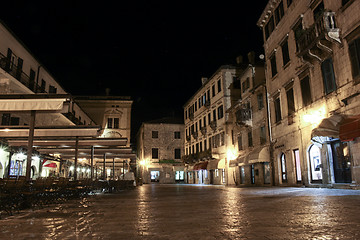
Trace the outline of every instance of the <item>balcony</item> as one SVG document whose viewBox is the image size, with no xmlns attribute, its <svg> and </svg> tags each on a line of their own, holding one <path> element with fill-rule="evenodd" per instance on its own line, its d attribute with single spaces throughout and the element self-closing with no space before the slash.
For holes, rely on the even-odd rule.
<svg viewBox="0 0 360 240">
<path fill-rule="evenodd" d="M 198 137 L 198 132 L 192 132 L 192 135 L 194 139 L 197 139 Z"/>
<path fill-rule="evenodd" d="M 191 136 L 186 136 L 186 141 L 190 142 L 191 140 Z"/>
<path fill-rule="evenodd" d="M 83 123 L 77 118 L 76 118 L 74 114 L 70 112 L 66 112 L 68 113 L 63 113 L 64 116 L 68 118 L 68 119 L 76 125 L 83 125 Z"/>
<path fill-rule="evenodd" d="M 217 126 L 217 122 L 215 121 L 211 121 L 210 124 L 211 129 L 215 131 Z"/>
<path fill-rule="evenodd" d="M 194 113 L 189 113 L 189 118 L 192 122 L 194 119 Z"/>
<path fill-rule="evenodd" d="M 210 106 L 210 100 L 206 100 L 203 106 L 208 109 Z"/>
<path fill-rule="evenodd" d="M 207 131 L 207 129 L 204 125 L 204 127 L 201 127 L 200 130 L 202 134 L 202 135 L 206 135 Z"/>
<path fill-rule="evenodd" d="M 238 109 L 235 114 L 236 116 L 236 123 L 239 125 L 246 125 L 244 126 L 250 125 L 251 127 L 252 123 L 252 112 L 250 108 L 240 108 L 242 109 Z"/>
<path fill-rule="evenodd" d="M 303 57 L 303 59 L 309 62 L 316 60 L 323 61 L 328 55 L 332 53 L 332 43 L 341 43 L 340 36 L 340 29 L 336 27 L 335 18 L 335 12 L 324 12 L 315 22 L 314 24 L 300 33 L 298 35 L 296 39 L 298 50 L 298 56 Z"/>
<path fill-rule="evenodd" d="M 19 67 L 7 57 L 0 53 L 0 67 L 9 74 L 15 78 L 29 89 L 34 92 L 42 92 L 40 86 L 35 83 L 35 80 L 31 80 L 29 76 L 23 72 L 21 67 Z"/>
</svg>

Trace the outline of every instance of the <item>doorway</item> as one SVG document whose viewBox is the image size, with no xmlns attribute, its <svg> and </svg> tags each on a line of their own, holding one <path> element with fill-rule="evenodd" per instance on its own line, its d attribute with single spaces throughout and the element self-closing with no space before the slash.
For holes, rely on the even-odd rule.
<svg viewBox="0 0 360 240">
<path fill-rule="evenodd" d="M 333 164 L 335 180 L 335 183 L 351 183 L 351 165 L 349 149 L 347 143 L 343 143 L 339 141 L 331 142 L 331 146 L 333 154 Z"/>
<path fill-rule="evenodd" d="M 314 183 L 321 183 L 322 181 L 322 170 L 321 157 L 321 153 L 320 148 L 315 145 L 312 145 L 309 150 L 310 168 L 311 178 L 311 182 Z"/>
</svg>

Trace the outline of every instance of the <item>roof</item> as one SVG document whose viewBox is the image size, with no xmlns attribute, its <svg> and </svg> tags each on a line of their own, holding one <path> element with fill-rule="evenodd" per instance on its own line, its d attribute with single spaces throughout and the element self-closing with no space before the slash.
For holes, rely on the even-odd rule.
<svg viewBox="0 0 360 240">
<path fill-rule="evenodd" d="M 151 120 L 143 123 L 150 123 L 155 124 L 159 123 L 166 124 L 184 124 L 184 123 L 183 119 L 176 118 L 172 117 L 166 117 L 162 118 L 153 120 Z"/>
</svg>

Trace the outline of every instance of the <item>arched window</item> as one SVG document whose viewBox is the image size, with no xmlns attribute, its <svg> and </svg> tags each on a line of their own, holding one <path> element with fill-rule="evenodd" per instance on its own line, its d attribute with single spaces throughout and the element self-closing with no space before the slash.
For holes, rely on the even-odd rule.
<svg viewBox="0 0 360 240">
<path fill-rule="evenodd" d="M 286 157 L 284 153 L 282 153 L 280 157 L 281 163 L 281 168 L 282 182 L 287 182 L 287 177 L 286 162 Z"/>
<path fill-rule="evenodd" d="M 315 145 L 312 145 L 309 149 L 309 156 L 311 172 L 311 178 L 312 182 L 321 181 L 322 179 L 322 170 L 321 157 L 321 153 L 320 148 Z"/>
</svg>

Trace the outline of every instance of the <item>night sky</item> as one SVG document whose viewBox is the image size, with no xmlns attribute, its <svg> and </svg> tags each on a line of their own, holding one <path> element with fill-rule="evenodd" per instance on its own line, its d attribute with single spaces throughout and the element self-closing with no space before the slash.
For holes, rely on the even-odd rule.
<svg viewBox="0 0 360 240">
<path fill-rule="evenodd" d="M 132 117 L 132 132 L 136 133 L 141 122 L 168 116 L 182 117 L 182 105 L 201 87 L 201 77 L 209 77 L 223 64 L 235 64 L 237 56 L 243 55 L 245 60 L 248 51 L 255 50 L 257 57 L 264 51 L 261 30 L 255 25 L 268 1 L 264 0 L 240 1 L 151 1 L 91 1 L 17 1 L 3 2 L 0 18 L 24 43 L 37 58 L 53 75 L 66 91 L 74 95 L 105 95 L 105 88 L 111 88 L 110 95 L 131 96 L 134 101 Z"/>
</svg>

